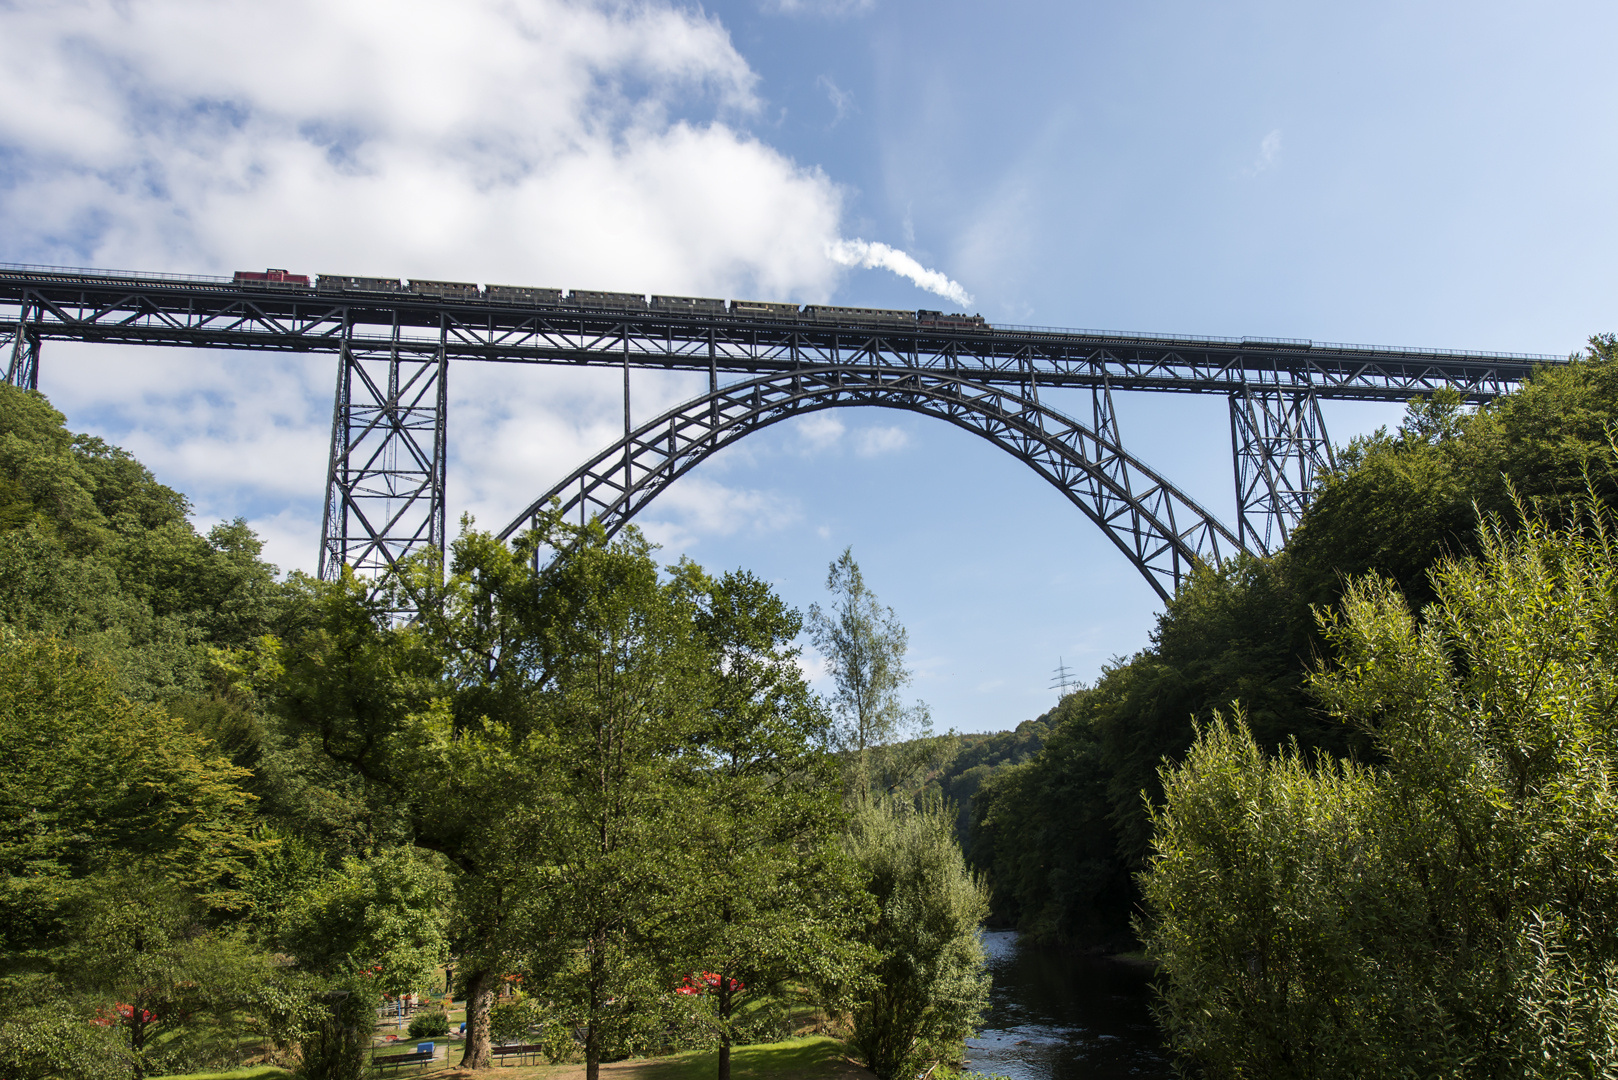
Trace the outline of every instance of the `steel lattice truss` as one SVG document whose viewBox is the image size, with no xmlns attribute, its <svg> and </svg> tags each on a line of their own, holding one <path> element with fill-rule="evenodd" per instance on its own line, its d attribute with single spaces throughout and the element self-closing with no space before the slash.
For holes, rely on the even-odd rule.
<svg viewBox="0 0 1618 1080">
<path fill-rule="evenodd" d="M 668 485 L 720 449 L 757 430 L 783 420 L 830 407 L 879 406 L 932 415 L 985 438 L 1033 468 L 1100 526 L 1165 600 L 1196 561 L 1217 562 L 1236 553 L 1238 540 L 1196 503 L 1122 449 L 1110 421 L 1110 397 L 1097 394 L 1098 411 L 1108 410 L 1108 436 L 1013 392 L 945 375 L 906 368 L 828 367 L 767 376 L 732 384 L 690 401 L 640 426 L 535 501 L 501 535 L 508 538 L 557 499 L 566 518 L 598 518 L 610 534 L 623 526 Z"/>
<path fill-rule="evenodd" d="M 409 551 L 430 547 L 442 551 L 445 541 L 447 362 L 442 353 L 433 358 L 401 357 L 396 349 L 344 348 L 340 357 L 320 558 L 320 576 L 330 581 L 345 563 L 367 576 L 386 570 Z"/>
<path fill-rule="evenodd" d="M 398 350 L 401 355 L 499 361 L 619 365 L 627 354 L 634 367 L 750 373 L 866 363 L 956 374 L 986 384 L 1095 385 L 1108 381 L 1113 389 L 1232 393 L 1257 382 L 1332 398 L 1403 399 L 1451 386 L 1472 402 L 1486 401 L 1515 386 L 1538 364 L 1557 361 L 1556 356 L 1325 344 L 1294 339 L 1224 338 L 1000 326 L 972 331 L 815 324 L 727 315 L 701 315 L 556 306 L 539 309 L 479 300 L 446 299 L 409 293 L 326 293 L 234 285 L 227 280 L 0 268 L 0 334 L 25 324 L 42 338 L 231 349 L 338 353 L 342 348 Z"/>
<path fill-rule="evenodd" d="M 1188 559 L 1277 549 L 1295 524 L 1331 451 L 1318 405 L 1321 399 L 1403 400 L 1448 386 L 1476 404 L 1511 390 L 1554 356 L 1340 345 L 1288 339 L 1198 337 L 1005 326 L 870 325 L 870 320 L 661 310 L 560 297 L 516 305 L 476 289 L 453 297 L 385 288 L 293 284 L 0 265 L 0 336 L 10 385 L 37 388 L 41 343 L 48 339 L 273 352 L 328 352 L 339 359 L 320 573 L 333 577 L 344 564 L 373 574 L 420 546 L 444 546 L 447 364 L 459 360 L 623 367 L 627 433 L 629 369 L 706 370 L 710 379 L 710 420 L 674 413 L 668 461 L 657 462 L 644 426 L 604 456 L 628 457 L 628 479 L 615 497 L 599 461 L 581 471 L 584 506 L 624 521 L 655 491 L 701 459 L 685 444 L 701 434 L 713 448 L 790 414 L 845 404 L 883 405 L 938 415 L 995 441 L 1044 474 L 1102 526 L 1161 593 L 1179 580 Z M 1122 449 L 1111 405 L 1111 390 L 1225 394 L 1230 404 L 1239 521 L 1235 538 Z M 1041 387 L 1089 387 L 1095 397 L 1088 429 L 1039 406 Z M 748 380 L 720 390 L 721 371 Z"/>
<path fill-rule="evenodd" d="M 1236 479 L 1238 529 L 1243 546 L 1252 552 L 1268 554 L 1283 546 L 1310 499 L 1317 475 L 1335 463 L 1317 398 L 1311 393 L 1280 392 L 1260 386 L 1229 397 Z"/>
</svg>

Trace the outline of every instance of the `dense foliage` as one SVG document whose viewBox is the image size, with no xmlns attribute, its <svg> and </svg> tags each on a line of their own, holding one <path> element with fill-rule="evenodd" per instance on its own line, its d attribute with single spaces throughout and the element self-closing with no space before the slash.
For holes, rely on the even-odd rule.
<svg viewBox="0 0 1618 1080">
<path fill-rule="evenodd" d="M 854 1010 L 851 1043 L 881 1080 L 920 1075 L 936 1062 L 952 1060 L 987 1006 L 989 984 L 978 928 L 988 909 L 984 890 L 968 871 L 954 842 L 951 820 L 937 806 L 918 809 L 903 800 L 883 799 L 859 807 L 850 837 L 849 847 L 877 909 L 877 917 L 865 934 L 871 947 L 870 986 Z"/>
<path fill-rule="evenodd" d="M 441 991 L 448 964 L 468 1005 L 464 1065 L 489 1065 L 492 1037 L 541 1042 L 553 1058 L 581 1055 L 592 1078 L 603 1060 L 669 1047 L 717 1046 L 724 1080 L 732 1044 L 786 1034 L 789 1004 L 811 1002 L 836 1022 L 886 990 L 884 941 L 920 954 L 849 845 L 850 790 L 869 790 L 869 773 L 838 752 L 829 709 L 806 687 L 794 642 L 803 624 L 764 584 L 743 571 L 712 577 L 690 562 L 661 568 L 644 538 L 546 519 L 512 546 L 465 526 L 445 565 L 426 553 L 379 581 L 280 579 L 240 521 L 197 533 L 186 502 L 121 450 L 70 432 L 41 395 L 0 388 L 0 769 L 0 1076 L 94 1080 L 229 1067 L 248 1059 L 294 1065 L 312 1080 L 353 1080 L 363 1074 L 380 999 Z M 958 850 L 945 837 L 933 853 L 954 871 L 905 885 L 906 905 L 925 916 L 927 882 L 942 889 L 938 910 L 963 913 L 948 949 L 972 939 L 976 910 L 955 901 L 970 884 Z M 927 1061 L 957 1056 L 963 1013 L 954 1007 L 924 1025 Z M 892 752 L 885 720 L 867 732 L 862 760 Z M 902 629 L 889 614 L 868 644 L 897 633 L 902 661 Z M 948 741 L 931 741 L 915 762 L 936 761 Z"/>
<path fill-rule="evenodd" d="M 1496 525 L 1481 530 L 1476 557 L 1442 561 L 1429 578 L 1432 600 L 1416 618 L 1395 585 L 1375 575 L 1350 582 L 1339 614 L 1321 614 L 1335 657 L 1312 677 L 1312 692 L 1332 716 L 1358 729 L 1377 748 L 1375 766 L 1303 756 L 1296 748 L 1269 758 L 1239 719 L 1205 727 L 1182 766 L 1164 768 L 1165 805 L 1155 813 L 1155 856 L 1145 877 L 1147 945 L 1167 975 L 1160 1015 L 1178 1053 L 1216 1075 L 1289 1078 L 1385 1075 L 1602 1076 L 1618 1069 L 1618 845 L 1618 726 L 1612 706 L 1618 689 L 1618 554 L 1610 515 L 1598 506 L 1588 519 L 1560 532 L 1533 518 L 1514 536 Z"/>
<path fill-rule="evenodd" d="M 1255 743 L 1270 753 L 1294 741 L 1305 758 L 1319 751 L 1373 762 L 1381 751 L 1364 733 L 1328 714 L 1308 693 L 1306 674 L 1337 645 L 1317 627 L 1313 610 L 1339 604 L 1348 581 L 1372 572 L 1392 580 L 1417 611 L 1434 596 L 1426 573 L 1438 558 L 1477 552 L 1479 512 L 1514 523 L 1513 490 L 1552 522 L 1566 520 L 1588 489 L 1606 498 L 1618 495 L 1618 467 L 1608 443 L 1608 429 L 1618 417 L 1618 339 L 1595 337 L 1585 358 L 1539 371 L 1520 391 L 1471 412 L 1449 393 L 1413 402 L 1401 428 L 1358 440 L 1342 451 L 1284 552 L 1267 560 L 1246 559 L 1195 572 L 1162 614 L 1148 648 L 1108 666 L 1096 684 L 1068 697 L 1051 717 L 1044 751 L 1024 765 L 996 772 L 973 801 L 972 859 L 991 877 L 995 914 L 1046 938 L 1078 945 L 1117 948 L 1131 945 L 1130 917 L 1140 899 L 1134 876 L 1148 864 L 1153 827 L 1149 806 L 1162 804 L 1158 765 L 1183 759 L 1195 737 L 1195 726 L 1239 704 Z"/>
</svg>

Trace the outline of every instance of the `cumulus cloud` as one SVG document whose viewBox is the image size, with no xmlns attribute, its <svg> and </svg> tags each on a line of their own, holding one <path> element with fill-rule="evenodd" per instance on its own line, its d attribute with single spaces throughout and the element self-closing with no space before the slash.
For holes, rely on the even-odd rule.
<svg viewBox="0 0 1618 1080">
<path fill-rule="evenodd" d="M 696 546 L 702 536 L 729 535 L 741 531 L 762 535 L 787 527 L 801 519 L 801 510 L 796 500 L 767 491 L 737 489 L 720 484 L 703 475 L 690 475 L 663 491 L 636 522 L 651 540 L 674 550 L 688 550 Z"/>
<path fill-rule="evenodd" d="M 90 1 L 77 4 L 23 3 L 0 11 L 0 31 L 19 58 L 0 69 L 0 99 L 28 106 L 0 111 L 0 137 L 11 181 L 0 210 L 10 258 L 222 272 L 269 263 L 309 270 L 719 293 L 825 296 L 839 274 L 822 251 L 841 214 L 841 191 L 822 172 L 800 166 L 734 125 L 756 110 L 755 77 L 716 19 L 658 3 L 624 5 L 545 0 L 318 4 L 305 0 L 257 6 L 162 0 L 129 4 Z"/>
<path fill-rule="evenodd" d="M 845 423 L 830 411 L 821 411 L 808 414 L 794 422 L 794 432 L 801 441 L 803 451 L 807 453 L 819 452 L 837 445 L 846 432 Z"/>
<path fill-rule="evenodd" d="M 911 281 L 918 287 L 953 301 L 963 307 L 973 304 L 972 298 L 961 285 L 939 271 L 924 267 L 909 254 L 879 242 L 868 242 L 858 238 L 838 240 L 828 244 L 825 250 L 830 259 L 842 266 L 885 269 Z"/>
<path fill-rule="evenodd" d="M 904 429 L 896 427 L 880 426 L 863 429 L 859 433 L 855 443 L 856 452 L 863 457 L 875 457 L 901 449 L 909 444 L 909 435 Z"/>
<path fill-rule="evenodd" d="M 960 287 L 896 249 L 841 239 L 844 189 L 818 169 L 795 162 L 747 130 L 761 109 L 756 76 L 715 17 L 667 0 L 469 0 L 452 6 L 416 0 L 223 4 L 207 0 L 20 0 L 0 6 L 8 59 L 0 70 L 0 230 L 0 260 L 205 273 L 283 265 L 296 271 L 411 276 L 502 283 L 825 301 L 853 267 L 890 269 L 925 287 Z M 140 350 L 138 359 L 92 347 L 47 347 L 41 383 L 77 424 L 126 444 L 166 481 L 193 494 L 201 516 L 246 514 L 269 538 L 281 564 L 312 569 L 324 481 L 334 361 Z M 617 383 L 611 374 L 459 364 L 450 373 L 451 506 L 494 528 L 622 432 Z M 732 520 L 779 521 L 781 508 L 709 481 L 703 510 L 674 502 L 665 518 L 694 535 Z M 701 380 L 636 374 L 637 417 L 699 392 Z M 297 529 L 313 521 L 303 554 L 283 549 Z"/>
</svg>

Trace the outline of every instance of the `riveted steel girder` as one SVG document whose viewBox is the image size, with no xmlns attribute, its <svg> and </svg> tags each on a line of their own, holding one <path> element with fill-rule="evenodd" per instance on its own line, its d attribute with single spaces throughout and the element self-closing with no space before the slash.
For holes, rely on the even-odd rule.
<svg viewBox="0 0 1618 1080">
<path fill-rule="evenodd" d="M 1249 382 L 1269 382 L 1331 398 L 1400 400 L 1452 386 L 1471 402 L 1483 402 L 1518 385 L 1536 366 L 1563 361 L 1558 356 L 1336 344 L 1294 339 L 1220 337 L 1003 325 L 949 329 L 833 323 L 721 313 L 692 314 L 573 305 L 565 299 L 546 305 L 518 305 L 493 299 L 240 283 L 219 279 L 0 265 L 0 334 L 16 324 L 22 309 L 37 310 L 38 333 L 45 338 L 263 351 L 338 352 L 344 347 L 398 350 L 400 355 L 503 362 L 616 366 L 757 374 L 803 367 L 859 363 L 961 374 L 983 384 L 1016 384 L 1033 398 L 1035 387 L 1111 385 L 1116 390 L 1233 393 Z"/>
<path fill-rule="evenodd" d="M 833 407 L 880 406 L 935 416 L 981 436 L 1020 459 L 1062 492 L 1107 534 L 1162 598 L 1168 598 L 1195 562 L 1228 559 L 1240 546 L 1237 538 L 1210 514 L 1117 444 L 1109 396 L 1096 398 L 1109 417 L 1092 429 L 1008 388 L 989 387 L 955 376 L 912 369 L 855 365 L 775 374 L 720 387 L 641 425 L 531 503 L 500 535 L 510 537 L 556 499 L 568 519 L 598 518 L 611 534 L 627 523 L 661 491 L 713 453 L 749 434 L 788 418 Z"/>
</svg>

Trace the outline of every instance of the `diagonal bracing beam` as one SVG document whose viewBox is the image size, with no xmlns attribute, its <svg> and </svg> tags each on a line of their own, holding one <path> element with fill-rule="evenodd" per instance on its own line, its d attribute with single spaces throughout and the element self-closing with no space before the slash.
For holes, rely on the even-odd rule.
<svg viewBox="0 0 1618 1080">
<path fill-rule="evenodd" d="M 362 576 L 375 578 L 411 552 L 432 548 L 442 553 L 446 535 L 445 511 L 447 358 L 442 348 L 435 357 L 400 352 L 396 325 L 393 343 L 387 348 L 363 347 L 346 339 L 340 352 L 319 566 L 320 578 L 333 581 L 347 564 Z"/>
<path fill-rule="evenodd" d="M 37 326 L 40 315 L 39 304 L 25 304 L 20 308 L 18 323 L 5 344 L 7 366 L 5 380 L 11 386 L 32 390 L 38 390 L 38 369 L 40 349 L 40 337 Z"/>
<path fill-rule="evenodd" d="M 1229 396 L 1237 503 L 1238 534 L 1244 549 L 1268 555 L 1283 547 L 1308 504 L 1318 474 L 1332 468 L 1335 460 L 1317 398 L 1312 392 L 1249 385 Z"/>
</svg>

